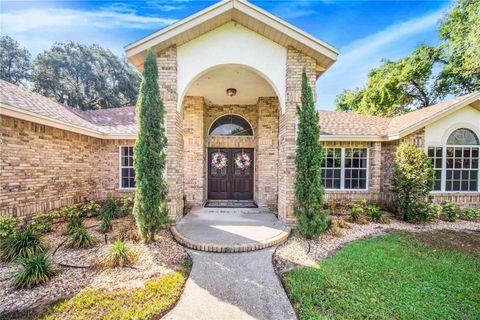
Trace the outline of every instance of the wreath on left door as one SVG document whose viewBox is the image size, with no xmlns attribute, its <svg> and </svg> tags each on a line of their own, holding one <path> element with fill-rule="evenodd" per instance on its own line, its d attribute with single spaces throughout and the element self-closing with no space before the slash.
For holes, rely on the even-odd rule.
<svg viewBox="0 0 480 320">
<path fill-rule="evenodd" d="M 219 170 L 220 170 L 224 169 L 227 165 L 228 164 L 228 160 L 226 154 L 222 152 L 217 152 L 212 154 L 212 158 L 211 165 L 215 168 Z"/>
</svg>

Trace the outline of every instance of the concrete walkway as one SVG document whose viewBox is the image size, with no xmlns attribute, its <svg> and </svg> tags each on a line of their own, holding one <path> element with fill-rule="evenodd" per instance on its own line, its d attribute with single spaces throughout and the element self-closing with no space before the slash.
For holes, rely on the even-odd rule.
<svg viewBox="0 0 480 320">
<path fill-rule="evenodd" d="M 272 255 L 275 249 L 271 248 L 257 251 L 240 253 L 217 253 L 188 250 L 193 260 L 193 267 L 185 289 L 178 304 L 164 319 L 187 320 L 191 319 L 206 320 L 224 320 L 233 319 L 237 320 L 250 319 L 270 319 L 279 320 L 296 319 L 294 311 L 280 281 L 274 271 L 272 263 Z"/>
</svg>

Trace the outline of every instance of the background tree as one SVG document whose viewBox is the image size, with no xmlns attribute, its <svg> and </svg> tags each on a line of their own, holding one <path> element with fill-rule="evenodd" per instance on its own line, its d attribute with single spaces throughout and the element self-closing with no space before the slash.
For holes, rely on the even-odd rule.
<svg viewBox="0 0 480 320">
<path fill-rule="evenodd" d="M 33 90 L 41 94 L 52 98 L 61 103 L 67 101 L 68 105 L 84 110 L 118 107 L 128 105 L 133 105 L 137 99 L 138 87 L 141 78 L 126 61 L 122 61 L 110 51 L 102 48 L 97 45 L 85 45 L 72 42 L 55 43 L 51 49 L 38 55 L 33 63 L 33 73 L 32 78 Z"/>
<path fill-rule="evenodd" d="M 296 199 L 294 210 L 297 220 L 298 231 L 307 238 L 312 238 L 317 236 L 324 232 L 329 226 L 329 221 L 325 218 L 329 213 L 323 210 L 323 198 L 324 192 L 321 181 L 322 148 L 319 142 L 319 117 L 314 104 L 312 92 L 305 70 L 303 70 L 302 77 L 302 84 L 301 105 L 298 109 L 299 124 L 298 125 L 297 148 L 295 161 L 296 167 L 295 193 Z"/>
<path fill-rule="evenodd" d="M 367 84 L 363 87 L 353 90 L 345 90 L 337 96 L 335 104 L 338 111 L 350 111 L 359 113 L 386 116 L 394 116 L 425 107 L 435 103 L 449 94 L 462 94 L 480 90 L 480 2 L 472 0 L 460 0 L 450 13 L 446 14 L 440 24 L 439 33 L 442 43 L 436 47 L 420 45 L 408 57 L 395 61 L 384 60 L 378 68 L 372 69 L 369 74 Z"/>
<path fill-rule="evenodd" d="M 134 149 L 134 160 L 136 188 L 134 210 L 135 219 L 142 238 L 145 242 L 153 241 L 157 232 L 168 218 L 166 201 L 168 190 L 167 184 L 163 176 L 165 165 L 165 150 L 167 142 L 164 125 L 164 108 L 157 80 L 158 72 L 155 53 L 149 52 L 144 63 L 143 79 L 141 83 L 137 106 L 138 128 L 137 138 Z"/>
<path fill-rule="evenodd" d="M 429 205 L 432 201 L 429 195 L 433 189 L 434 179 L 434 171 L 431 162 L 422 150 L 407 142 L 402 142 L 398 148 L 397 147 L 395 164 L 392 181 L 393 185 L 396 204 L 402 217 L 406 221 L 426 221 L 429 217 Z"/>
<path fill-rule="evenodd" d="M 10 37 L 8 36 L 0 36 L 0 79 L 16 84 L 25 84 L 29 80 L 30 72 L 30 53 L 25 49 L 20 47 L 19 43 Z"/>
<path fill-rule="evenodd" d="M 442 19 L 439 30 L 439 35 L 443 43 L 441 47 L 442 51 L 442 58 L 444 65 L 439 77 L 440 84 L 442 91 L 457 94 L 463 94 L 480 90 L 480 1 L 476 0 L 459 0 L 457 5 Z"/>
</svg>

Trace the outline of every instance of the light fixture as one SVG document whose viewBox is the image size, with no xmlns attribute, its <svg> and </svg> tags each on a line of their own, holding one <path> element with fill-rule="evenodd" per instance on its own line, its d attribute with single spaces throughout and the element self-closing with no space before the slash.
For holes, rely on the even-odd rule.
<svg viewBox="0 0 480 320">
<path fill-rule="evenodd" d="M 229 88 L 226 90 L 226 94 L 231 97 L 236 95 L 237 91 L 235 88 Z"/>
</svg>

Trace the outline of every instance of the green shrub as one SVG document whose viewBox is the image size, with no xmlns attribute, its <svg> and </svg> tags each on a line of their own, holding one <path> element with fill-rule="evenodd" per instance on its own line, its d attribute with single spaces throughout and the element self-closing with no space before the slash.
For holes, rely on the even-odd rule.
<svg viewBox="0 0 480 320">
<path fill-rule="evenodd" d="M 350 217 L 352 221 L 358 221 L 360 218 L 365 212 L 364 206 L 361 204 L 353 204 L 350 210 Z"/>
<path fill-rule="evenodd" d="M 118 211 L 119 211 L 119 216 L 124 217 L 130 214 L 132 214 L 131 213 L 133 209 L 134 201 L 132 196 L 125 196 L 120 199 L 120 207 Z"/>
<path fill-rule="evenodd" d="M 0 216 L 0 239 L 5 238 L 10 235 L 16 232 L 18 229 L 20 221 L 18 218 Z"/>
<path fill-rule="evenodd" d="M 466 208 L 462 210 L 463 217 L 467 220 L 475 220 L 480 218 L 480 208 Z"/>
<path fill-rule="evenodd" d="M 33 219 L 30 221 L 28 225 L 36 232 L 42 234 L 50 232 L 54 230 L 54 225 L 56 221 L 59 217 L 60 216 L 58 211 L 51 211 L 47 212 L 43 212 L 37 213 L 35 214 Z"/>
<path fill-rule="evenodd" d="M 167 141 L 164 122 L 165 116 L 165 111 L 158 83 L 158 68 L 156 60 L 156 54 L 152 51 L 148 51 L 144 62 L 143 77 L 138 95 L 137 110 L 138 128 L 134 151 L 135 183 L 136 183 L 134 213 L 137 225 L 142 238 L 146 242 L 154 241 L 156 233 L 160 230 L 161 224 L 168 216 L 167 202 L 168 186 L 164 176 L 164 171 L 166 163 L 166 155 Z"/>
<path fill-rule="evenodd" d="M 70 248 L 82 249 L 86 249 L 92 247 L 97 242 L 92 238 L 91 238 L 86 229 L 82 227 L 77 227 L 76 229 L 72 230 L 67 241 L 66 246 Z"/>
<path fill-rule="evenodd" d="M 98 262 L 97 265 L 101 267 L 106 268 L 123 267 L 134 262 L 137 258 L 137 253 L 125 242 L 118 239 L 110 247 L 106 253 L 101 258 Z"/>
<path fill-rule="evenodd" d="M 367 210 L 368 210 L 368 214 L 372 221 L 377 222 L 381 222 L 383 215 L 382 211 L 381 210 L 378 206 L 371 204 L 372 205 L 368 205 Z"/>
<path fill-rule="evenodd" d="M 319 141 L 320 129 L 318 125 L 319 120 L 319 116 L 314 103 L 312 90 L 305 69 L 302 71 L 301 106 L 297 106 L 298 120 L 298 133 L 296 143 L 297 148 L 295 159 L 296 172 L 295 181 L 295 193 L 296 201 L 294 207 L 294 213 L 297 219 L 297 226 L 300 234 L 307 238 L 314 238 L 325 232 L 331 226 L 331 222 L 327 219 L 330 212 L 323 209 L 323 202 L 324 190 L 321 180 L 321 170 L 323 159 L 323 153 L 322 146 Z"/>
<path fill-rule="evenodd" d="M 72 234 L 75 230 L 80 228 L 84 228 L 83 223 L 83 218 L 79 216 L 72 216 L 68 218 L 66 222 L 66 233 L 68 234 Z"/>
<path fill-rule="evenodd" d="M 112 218 L 111 216 L 107 214 L 103 214 L 101 217 L 101 223 L 100 228 L 103 232 L 107 232 L 112 230 L 113 226 L 112 222 Z"/>
<path fill-rule="evenodd" d="M 116 201 L 111 197 L 107 198 L 107 199 L 102 207 L 101 212 L 101 216 L 102 218 L 106 216 L 110 217 L 110 219 L 113 219 L 117 217 L 119 213 L 118 211 L 118 207 Z"/>
<path fill-rule="evenodd" d="M 45 250 L 45 248 L 42 243 L 40 235 L 33 230 L 29 227 L 23 229 L 13 233 L 4 238 L 0 242 L 0 246 L 1 256 L 4 261 L 13 261 L 19 258 L 28 258 L 36 254 Z"/>
<path fill-rule="evenodd" d="M 443 214 L 445 214 L 447 221 L 454 222 L 458 220 L 459 219 L 459 215 L 453 203 L 447 200 L 442 203 L 442 210 Z"/>
<path fill-rule="evenodd" d="M 426 205 L 426 208 L 429 221 L 430 220 L 438 220 L 443 210 L 442 206 L 436 203 L 432 202 L 431 202 Z"/>
<path fill-rule="evenodd" d="M 82 216 L 87 218 L 97 216 L 100 214 L 101 206 L 96 202 L 92 200 L 88 200 L 90 201 L 85 202 L 81 207 Z"/>
<path fill-rule="evenodd" d="M 60 210 L 60 217 L 66 221 L 70 218 L 75 217 L 80 217 L 82 214 L 82 210 L 76 205 L 70 205 Z"/>
<path fill-rule="evenodd" d="M 429 216 L 428 211 L 428 205 L 432 201 L 429 195 L 433 188 L 434 178 L 434 173 L 431 162 L 423 151 L 408 142 L 402 142 L 396 152 L 396 158 L 392 181 L 393 185 L 396 204 L 404 221 L 423 221 L 427 220 Z"/>
<path fill-rule="evenodd" d="M 49 255 L 48 256 L 47 251 L 42 251 L 44 252 L 39 252 L 32 256 L 28 258 L 23 258 L 18 261 L 23 268 L 15 274 L 13 280 L 13 284 L 16 288 L 23 289 L 28 289 L 35 286 L 45 284 L 49 282 L 49 281 L 58 271 Z"/>
</svg>

